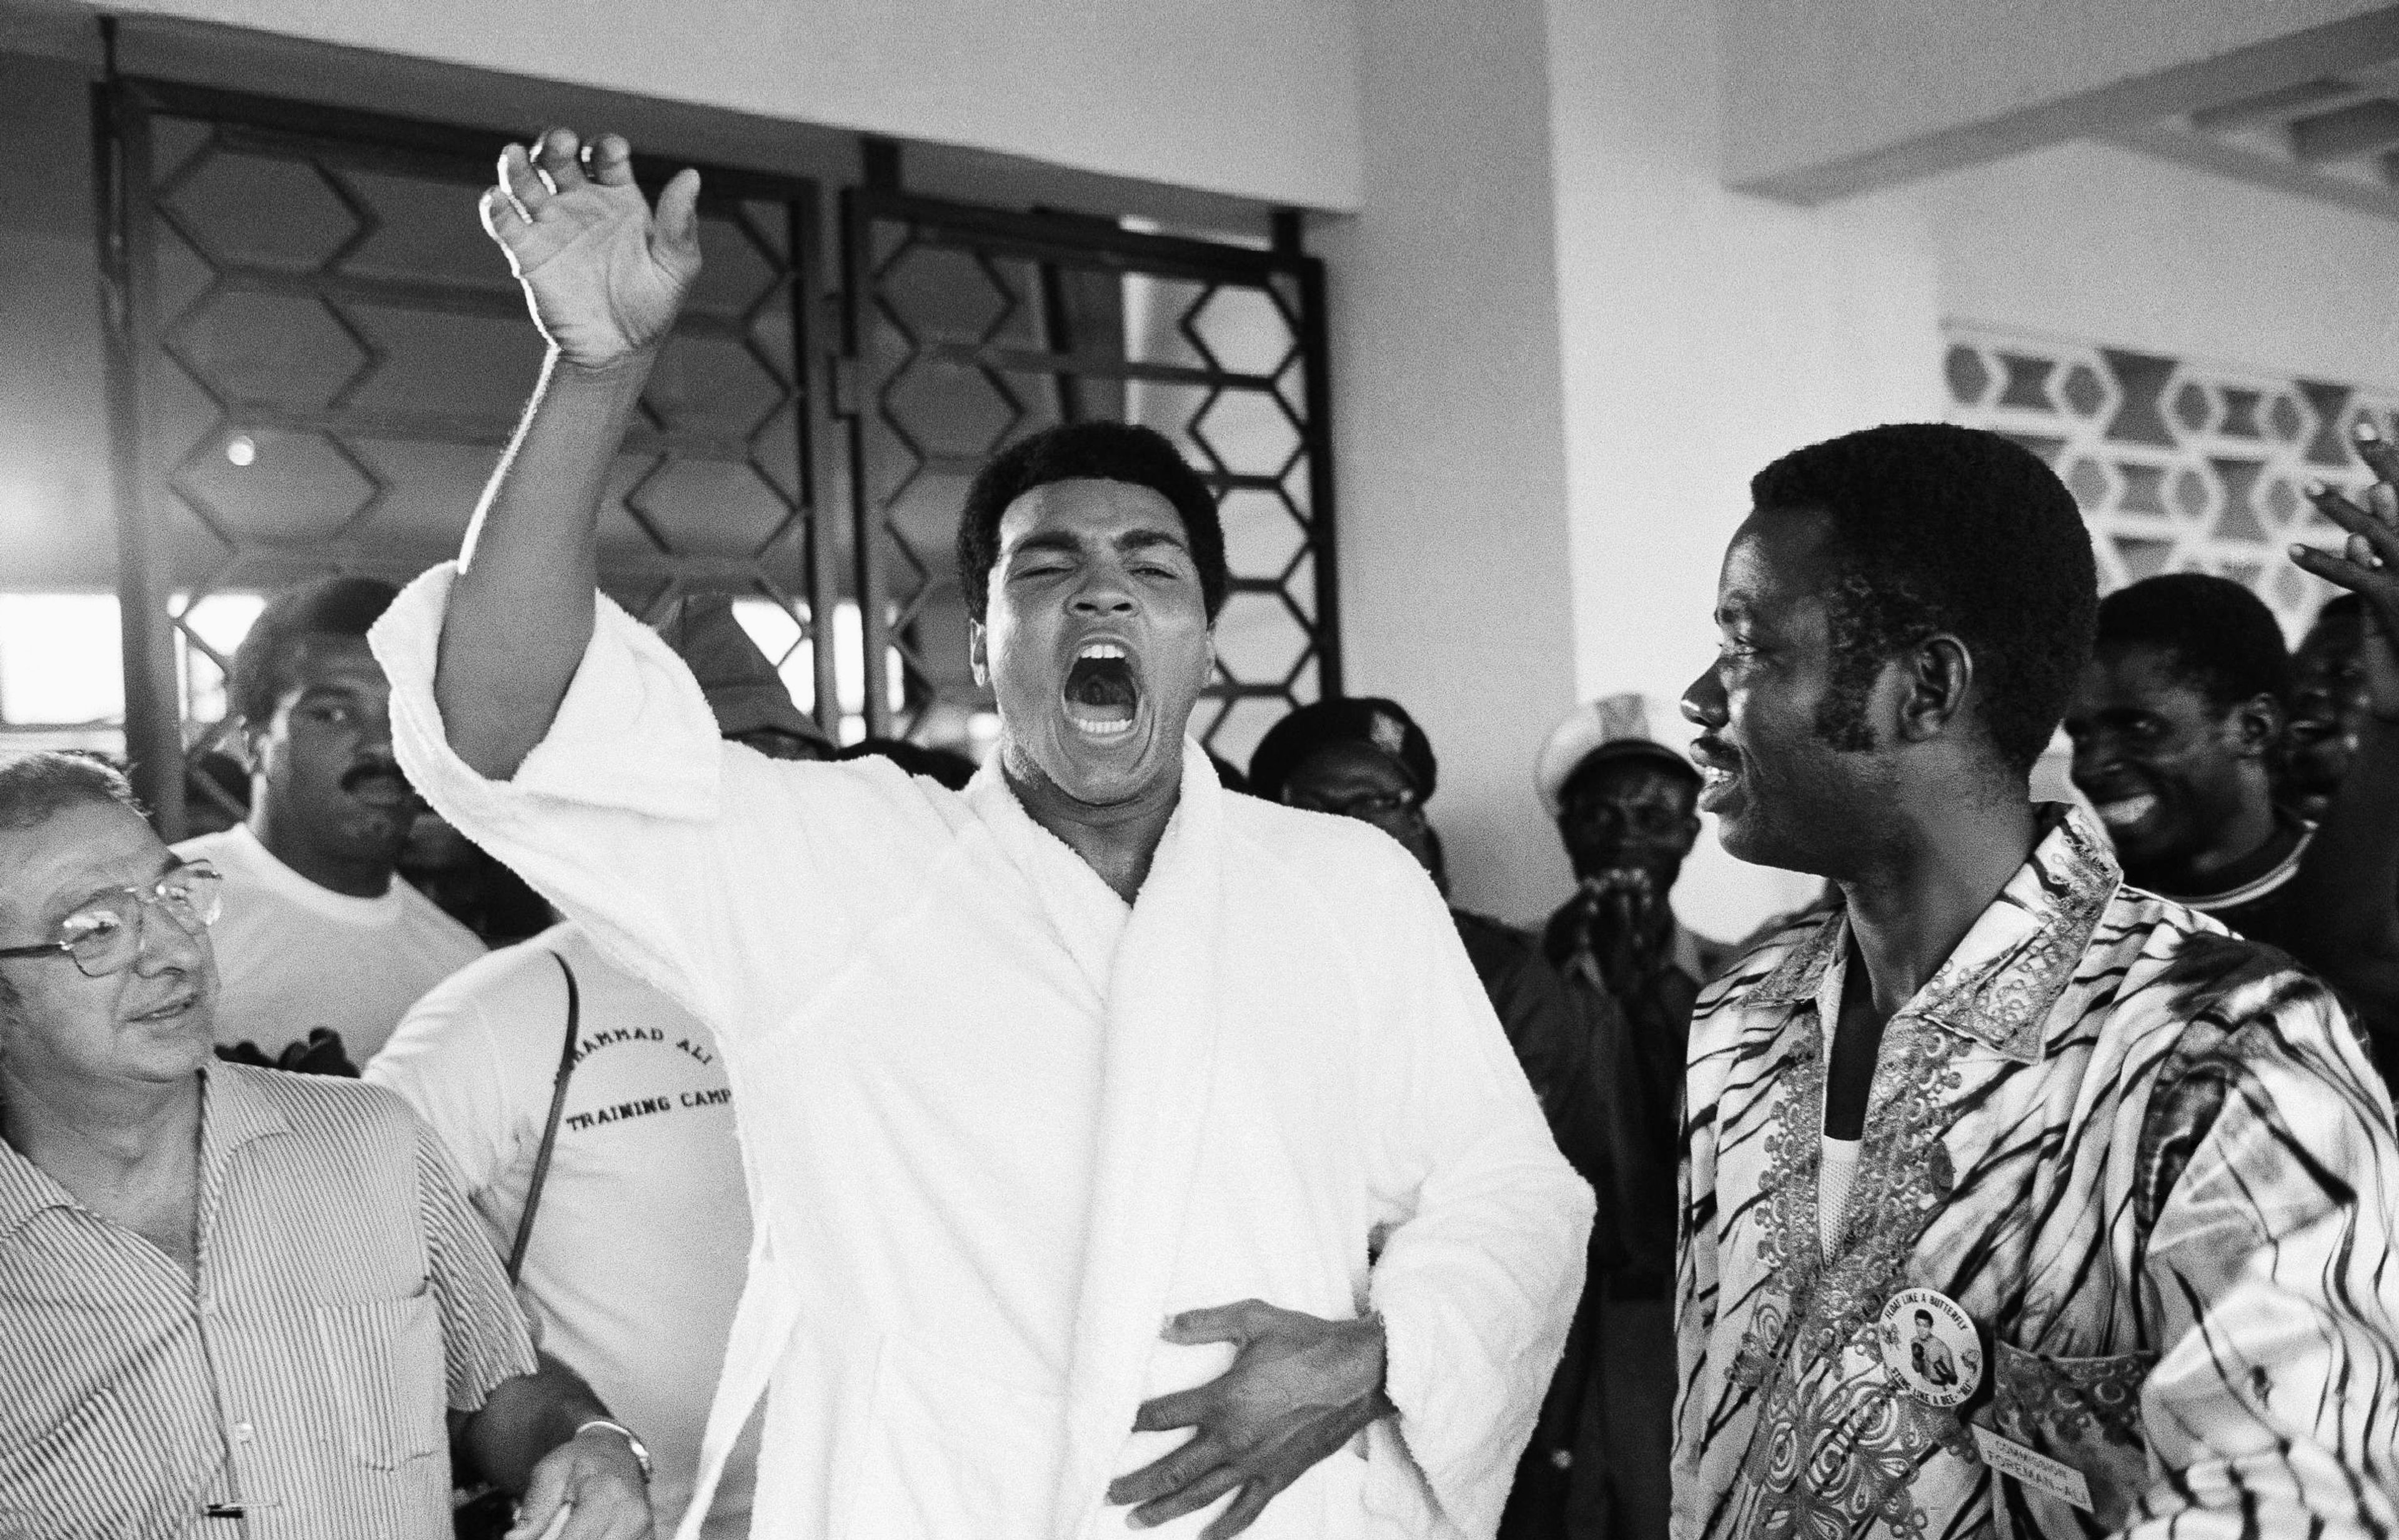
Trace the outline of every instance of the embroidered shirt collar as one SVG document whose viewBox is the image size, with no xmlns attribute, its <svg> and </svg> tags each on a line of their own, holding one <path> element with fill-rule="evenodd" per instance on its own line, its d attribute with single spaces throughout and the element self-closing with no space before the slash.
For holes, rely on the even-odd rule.
<svg viewBox="0 0 2399 1540">
<path fill-rule="evenodd" d="M 2040 809 L 2044 837 L 1935 973 L 1902 1008 L 2026 1063 L 2040 1059 L 2047 1019 L 2083 954 L 2098 917 L 2120 885 L 2120 871 L 2108 842 L 2079 810 L 2064 804 L 2046 804 Z M 1815 1002 L 1834 963 L 1847 954 L 1850 934 L 1845 909 L 1835 909 L 1755 988 L 1749 999 L 1762 1005 Z"/>
</svg>

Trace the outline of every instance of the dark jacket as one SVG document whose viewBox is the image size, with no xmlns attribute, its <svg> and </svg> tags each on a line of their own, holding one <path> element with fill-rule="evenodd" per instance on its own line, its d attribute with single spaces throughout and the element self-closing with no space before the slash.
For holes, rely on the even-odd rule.
<svg viewBox="0 0 2399 1540">
<path fill-rule="evenodd" d="M 1594 1232 L 1595 1255 L 1609 1253 L 1602 1239 L 1608 1230 L 1606 1141 L 1596 1102 L 1599 1087 L 1594 1044 L 1623 1035 L 1615 1026 L 1616 1006 L 1604 996 L 1580 1000 L 1542 955 L 1538 942 L 1529 934 L 1471 912 L 1452 908 L 1451 913 L 1462 942 L 1545 1114 L 1561 1152 L 1602 1197 Z"/>
</svg>

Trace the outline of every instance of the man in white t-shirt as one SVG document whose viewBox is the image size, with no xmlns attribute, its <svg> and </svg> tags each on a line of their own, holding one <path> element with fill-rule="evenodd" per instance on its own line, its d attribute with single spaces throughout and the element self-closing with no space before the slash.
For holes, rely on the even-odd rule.
<svg viewBox="0 0 2399 1540">
<path fill-rule="evenodd" d="M 646 1442 L 655 1463 L 653 1508 L 672 1524 L 692 1497 L 705 1425 L 747 1269 L 751 1227 L 728 1080 L 710 1029 L 670 998 L 611 964 L 576 925 L 564 925 L 470 965 L 417 1003 L 366 1070 L 366 1078 L 399 1094 L 440 1137 L 503 1257 L 511 1252 L 526 1203 L 562 1047 L 568 992 L 560 959 L 574 970 L 579 999 L 576 1058 L 519 1282 L 549 1353 L 576 1369 Z M 829 758 L 831 742 L 791 701 L 773 669 L 719 599 L 687 600 L 662 629 L 698 680 L 722 736 L 781 759 Z M 730 1457 L 700 1533 L 708 1540 L 748 1534 L 755 1458 L 754 1427 Z"/>
<path fill-rule="evenodd" d="M 395 592 L 378 580 L 351 576 L 320 580 L 283 592 L 267 604 L 234 655 L 229 684 L 230 707 L 240 720 L 239 750 L 252 778 L 249 820 L 174 847 L 185 859 L 209 859 L 224 875 L 224 913 L 211 933 L 223 981 L 217 1028 L 220 1046 L 251 1043 L 269 1063 L 350 1074 L 381 1047 L 409 1005 L 484 951 L 477 938 L 394 873 L 410 826 L 423 806 L 392 757 L 387 683 L 364 638 Z"/>
<path fill-rule="evenodd" d="M 608 963 L 575 925 L 563 925 L 475 962 L 421 1000 L 365 1071 L 366 1079 L 398 1094 L 439 1137 L 502 1257 L 510 1251 L 523 1210 L 563 1043 L 567 991 L 559 958 L 574 969 L 580 999 L 577 1054 L 519 1283 L 544 1351 L 571 1366 L 646 1444 L 654 1461 L 653 1507 L 666 1524 L 679 1519 L 692 1493 L 705 1423 L 745 1275 L 752 1232 L 727 1077 L 708 1028 L 668 998 Z M 702 1535 L 725 1540 L 748 1533 L 755 1442 L 745 1441 L 729 1462 Z"/>
</svg>

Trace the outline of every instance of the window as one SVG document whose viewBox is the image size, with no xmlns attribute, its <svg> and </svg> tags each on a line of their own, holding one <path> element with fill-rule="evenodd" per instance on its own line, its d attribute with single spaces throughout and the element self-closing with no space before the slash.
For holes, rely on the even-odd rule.
<svg viewBox="0 0 2399 1540">
<path fill-rule="evenodd" d="M 120 748 L 124 703 L 120 619 L 116 596 L 84 592 L 0 592 L 0 732 L 24 747 L 38 742 L 115 750 Z M 173 595 L 169 609 L 184 622 L 173 634 L 184 720 L 199 728 L 219 722 L 227 710 L 224 666 L 264 606 L 264 595 L 220 591 L 193 602 L 188 594 Z"/>
<path fill-rule="evenodd" d="M 863 641 L 860 612 L 855 602 L 845 601 L 836 605 L 833 625 L 839 709 L 830 714 L 817 709 L 813 642 L 792 614 L 779 604 L 766 599 L 738 599 L 732 605 L 735 618 L 776 668 L 795 703 L 841 744 L 855 743 L 868 736 L 865 712 L 866 690 Z M 896 713 L 904 707 L 904 679 L 897 648 L 887 650 L 886 682 L 888 708 Z"/>
</svg>

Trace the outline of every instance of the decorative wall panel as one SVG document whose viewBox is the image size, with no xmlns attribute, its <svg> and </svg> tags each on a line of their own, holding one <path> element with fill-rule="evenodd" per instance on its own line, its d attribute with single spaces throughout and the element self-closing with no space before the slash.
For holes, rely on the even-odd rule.
<svg viewBox="0 0 2399 1540">
<path fill-rule="evenodd" d="M 2352 425 L 2368 416 L 2390 434 L 2399 398 L 2348 384 L 2297 378 L 2114 347 L 1954 325 L 1948 329 L 1945 367 L 1952 421 L 2001 432 L 2045 456 L 2074 493 L 2091 527 L 2104 590 L 2165 571 L 2204 571 L 2233 578 L 2260 594 L 2296 642 L 2331 588 L 2292 566 L 2284 551 L 2292 541 L 2338 546 L 2341 532 L 2317 514 L 2301 491 L 2311 479 L 2356 491 L 2371 479 L 2349 444 Z"/>
</svg>

